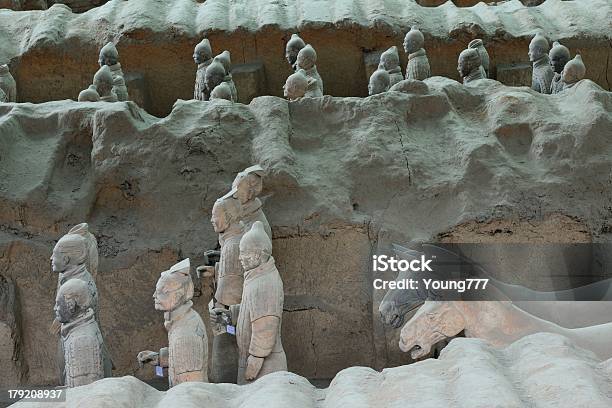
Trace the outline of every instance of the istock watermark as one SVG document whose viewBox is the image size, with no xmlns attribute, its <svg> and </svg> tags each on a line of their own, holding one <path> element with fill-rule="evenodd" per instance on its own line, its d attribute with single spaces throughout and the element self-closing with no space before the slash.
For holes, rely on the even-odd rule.
<svg viewBox="0 0 612 408">
<path fill-rule="evenodd" d="M 433 259 L 427 259 L 425 255 L 421 255 L 420 259 L 414 259 L 409 261 L 404 259 L 398 259 L 384 255 L 373 255 L 373 272 L 380 272 L 390 271 L 399 272 L 405 272 L 409 271 L 418 272 L 427 272 L 425 271 L 434 272 L 430 266 Z"/>
</svg>

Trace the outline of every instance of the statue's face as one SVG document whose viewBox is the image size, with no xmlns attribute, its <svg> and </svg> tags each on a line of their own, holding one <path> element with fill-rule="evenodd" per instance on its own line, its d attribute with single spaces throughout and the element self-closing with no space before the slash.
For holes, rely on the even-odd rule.
<svg viewBox="0 0 612 408">
<path fill-rule="evenodd" d="M 471 71 L 471 64 L 464 58 L 460 58 L 458 62 L 458 66 L 457 69 L 461 78 L 466 77 Z"/>
<path fill-rule="evenodd" d="M 54 310 L 57 320 L 61 323 L 67 323 L 71 321 L 75 313 L 76 309 L 76 302 L 73 300 L 66 300 L 64 296 L 59 296 L 56 300 L 55 307 L 54 305 Z"/>
<path fill-rule="evenodd" d="M 568 58 L 564 55 L 553 55 L 550 61 L 550 63 L 553 68 L 554 72 L 558 73 L 562 73 L 565 66 L 568 61 Z"/>
<path fill-rule="evenodd" d="M 194 61 L 196 64 L 200 64 L 205 62 L 209 60 L 211 57 L 207 52 L 203 51 L 194 51 L 193 57 Z"/>
<path fill-rule="evenodd" d="M 407 53 L 413 53 L 418 50 L 416 45 L 415 43 L 407 34 L 404 39 L 403 43 L 404 51 Z"/>
<path fill-rule="evenodd" d="M 530 44 L 529 49 L 528 55 L 531 62 L 534 62 L 538 60 L 544 56 L 544 52 L 542 48 L 539 46 L 535 44 Z"/>
<path fill-rule="evenodd" d="M 297 67 L 305 70 L 313 69 L 314 63 L 306 54 L 298 54 L 297 61 Z"/>
<path fill-rule="evenodd" d="M 50 257 L 51 262 L 52 272 L 59 273 L 63 272 L 67 269 L 70 260 L 69 257 L 62 253 L 61 248 L 57 244 L 53 250 L 51 258 Z"/>
<path fill-rule="evenodd" d="M 383 84 L 380 80 L 375 79 L 371 79 L 369 82 L 368 87 L 369 95 L 373 95 L 385 92 L 386 90 Z"/>
<path fill-rule="evenodd" d="M 223 73 L 217 72 L 208 72 L 208 69 L 205 76 L 205 81 L 207 88 L 211 91 L 218 85 L 222 82 L 225 76 Z"/>
<path fill-rule="evenodd" d="M 183 291 L 181 285 L 171 279 L 168 279 L 163 277 L 158 280 L 155 291 L 153 295 L 156 310 L 163 311 L 171 311 L 175 309 L 183 303 Z"/>
<path fill-rule="evenodd" d="M 104 81 L 97 79 L 95 80 L 94 81 L 94 86 L 95 86 L 97 90 L 99 95 L 102 96 L 108 95 L 112 90 L 112 84 L 110 84 Z"/>
<path fill-rule="evenodd" d="M 227 218 L 224 210 L 221 205 L 214 205 L 212 211 L 211 218 L 211 222 L 213 226 L 214 231 L 218 233 L 222 232 L 226 230 L 228 226 Z"/>
<path fill-rule="evenodd" d="M 239 257 L 242 268 L 246 271 L 253 269 L 264 263 L 268 259 L 262 259 L 264 254 L 261 251 L 252 249 L 246 250 L 241 249 Z"/>
<path fill-rule="evenodd" d="M 294 47 L 288 47 L 287 46 L 285 55 L 286 59 L 291 66 L 292 66 L 296 63 L 298 54 L 300 50 Z"/>
</svg>

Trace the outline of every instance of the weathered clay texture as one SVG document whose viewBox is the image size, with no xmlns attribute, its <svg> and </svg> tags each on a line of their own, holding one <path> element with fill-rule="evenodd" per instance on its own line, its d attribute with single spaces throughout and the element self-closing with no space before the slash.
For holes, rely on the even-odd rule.
<svg viewBox="0 0 612 408">
<path fill-rule="evenodd" d="M 257 97 L 249 105 L 179 100 L 169 116 L 159 120 L 130 103 L 80 103 L 63 101 L 41 104 L 0 104 L 0 273 L 15 282 L 22 314 L 22 346 L 30 384 L 53 383 L 55 346 L 46 341 L 54 298 L 55 276 L 50 272 L 49 258 L 54 239 L 79 222 L 87 221 L 99 244 L 100 261 L 96 282 L 100 294 L 101 328 L 119 375 L 152 376 L 151 369 L 138 371 L 136 353 L 164 344 L 166 335 L 150 298 L 159 271 L 188 256 L 196 266 L 204 263 L 203 251 L 215 247 L 218 238 L 209 221 L 214 200 L 227 192 L 236 173 L 257 162 L 266 170 L 262 199 L 273 233 L 273 254 L 284 285 L 283 342 L 289 369 L 308 378 L 331 379 L 342 368 L 357 365 L 381 367 L 408 361 L 397 349 L 398 331 L 384 328 L 377 312 L 384 292 L 372 289 L 371 254 L 390 251 L 391 244 L 436 237 L 461 240 L 463 236 L 505 236 L 504 227 L 515 225 L 513 240 L 522 235 L 558 241 L 560 230 L 571 239 L 606 241 L 611 238 L 612 164 L 612 95 L 586 79 L 558 95 L 541 95 L 527 88 L 509 88 L 487 78 L 466 86 L 445 78 L 428 78 L 419 94 L 391 92 L 366 98 L 306 98 L 292 103 L 277 97 Z M 207 282 L 200 282 L 193 306 L 203 316 L 210 296 Z M 528 284 L 537 271 L 519 271 L 522 283 Z"/>
<path fill-rule="evenodd" d="M 352 367 L 338 373 L 327 389 L 317 389 L 304 378 L 292 373 L 280 372 L 270 374 L 252 384 L 241 386 L 226 384 L 184 383 L 166 392 L 160 392 L 132 377 L 105 379 L 90 385 L 68 390 L 66 403 L 57 403 L 58 408 L 88 407 L 97 408 L 109 407 L 118 408 L 147 407 L 152 408 L 198 406 L 231 408 L 288 407 L 305 408 L 324 407 L 328 408 L 353 407 L 362 408 L 375 407 L 386 408 L 410 406 L 415 408 L 436 407 L 485 407 L 512 408 L 534 406 L 546 408 L 566 408 L 575 407 L 608 408 L 612 403 L 612 360 L 600 361 L 591 353 L 577 347 L 565 337 L 545 332 L 526 337 L 499 351 L 482 340 L 460 338 L 452 341 L 442 352 L 439 359 L 431 359 L 378 372 L 366 367 Z M 48 404 L 17 403 L 11 407 L 46 408 Z"/>
<path fill-rule="evenodd" d="M 142 74 L 150 91 L 150 105 L 145 107 L 151 114 L 167 115 L 176 100 L 192 98 L 195 69 L 192 59 L 193 47 L 204 37 L 209 38 L 215 54 L 227 49 L 231 54 L 235 70 L 243 64 L 262 62 L 265 68 L 262 83 L 245 90 L 237 80 L 239 101 L 249 103 L 253 88 L 261 90 L 260 94 L 281 96 L 283 84 L 292 71 L 284 56 L 286 41 L 296 32 L 317 50 L 317 69 L 326 85 L 324 93 L 336 96 L 366 96 L 369 74 L 363 64 L 364 52 L 385 50 L 394 45 L 400 49 L 405 33 L 415 24 L 423 32 L 432 74 L 458 79 L 456 68 L 457 56 L 474 38 L 482 38 L 491 58 L 490 77 L 496 79 L 497 65 L 528 62 L 527 49 L 533 35 L 540 30 L 547 38 L 564 43 L 574 55 L 578 48 L 588 69 L 587 77 L 610 91 L 612 76 L 612 48 L 610 42 L 612 8 L 608 0 L 590 0 L 574 1 L 548 0 L 539 7 L 526 7 L 518 0 L 509 1 L 494 7 L 481 3 L 469 8 L 459 8 L 449 1 L 436 8 L 423 7 L 411 1 L 338 0 L 312 3 L 297 1 L 208 0 L 202 3 L 191 0 L 115 0 L 82 14 L 73 14 L 66 7 L 57 5 L 44 12 L 0 12 L 0 25 L 4 31 L 0 48 L 0 61 L 11 61 L 11 69 L 18 83 L 20 101 L 37 102 L 64 99 L 76 99 L 80 91 L 88 86 L 95 71 L 98 51 L 107 41 L 116 41 L 125 75 Z M 407 56 L 401 51 L 401 66 L 406 68 Z M 511 75 L 508 81 L 521 84 Z"/>
</svg>

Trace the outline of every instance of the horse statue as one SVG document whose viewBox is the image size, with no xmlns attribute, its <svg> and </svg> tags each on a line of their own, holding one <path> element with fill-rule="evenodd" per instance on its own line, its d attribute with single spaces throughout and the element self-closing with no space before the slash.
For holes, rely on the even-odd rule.
<svg viewBox="0 0 612 408">
<path fill-rule="evenodd" d="M 551 322 L 538 318 L 524 311 L 507 301 L 426 301 L 401 330 L 399 346 L 403 352 L 410 352 L 412 359 L 418 359 L 427 355 L 436 343 L 453 337 L 463 332 L 465 336 L 483 339 L 495 347 L 504 347 L 528 335 L 543 332 L 559 334 L 565 336 L 578 346 L 592 352 L 603 361 L 612 357 L 612 323 L 580 328 L 568 329 Z"/>
</svg>

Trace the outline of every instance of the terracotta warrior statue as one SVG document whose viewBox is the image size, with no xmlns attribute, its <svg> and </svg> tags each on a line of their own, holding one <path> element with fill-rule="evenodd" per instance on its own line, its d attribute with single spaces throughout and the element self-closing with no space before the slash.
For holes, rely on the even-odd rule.
<svg viewBox="0 0 612 408">
<path fill-rule="evenodd" d="M 242 208 L 241 217 L 241 221 L 244 225 L 244 231 L 248 231 L 255 221 L 260 221 L 265 231 L 270 239 L 272 238 L 271 228 L 262 209 L 262 203 L 258 197 L 262 193 L 264 169 L 259 165 L 254 165 L 237 174 L 232 184 L 232 190 L 227 194 L 232 196 L 240 201 Z"/>
<path fill-rule="evenodd" d="M 4 91 L 0 87 L 0 103 L 6 103 L 8 102 L 8 98 Z"/>
<path fill-rule="evenodd" d="M 4 64 L 5 65 L 0 65 L 0 88 L 3 92 L 4 90 L 6 102 L 17 102 L 17 92 L 16 83 L 13 77 L 10 72 L 8 65 Z"/>
<path fill-rule="evenodd" d="M 561 92 L 563 89 L 562 73 L 565 66 L 570 59 L 570 52 L 568 48 L 558 42 L 554 42 L 553 46 L 549 52 L 549 57 L 550 63 L 553 69 L 554 73 L 551 86 L 551 93 L 554 94 Z"/>
<path fill-rule="evenodd" d="M 551 85 L 553 77 L 553 71 L 551 67 L 548 55 L 549 49 L 549 44 L 547 39 L 539 32 L 531 41 L 529 47 L 529 58 L 533 65 L 532 82 L 532 89 L 543 94 L 551 94 Z"/>
<path fill-rule="evenodd" d="M 207 101 L 215 87 L 224 82 L 226 76 L 226 72 L 224 67 L 222 63 L 217 59 L 213 59 L 212 63 L 206 68 L 205 79 L 205 83 L 207 91 L 208 97 Z"/>
<path fill-rule="evenodd" d="M 424 37 L 420 30 L 413 26 L 410 31 L 405 36 L 404 42 L 403 44 L 405 52 L 408 53 L 408 62 L 406 70 L 406 79 L 419 80 L 423 80 L 431 76 L 430 65 L 425 51 L 423 47 L 424 45 Z"/>
<path fill-rule="evenodd" d="M 231 93 L 232 99 L 235 103 L 238 100 L 236 87 L 232 77 L 231 70 L 231 55 L 229 51 L 225 50 L 220 54 L 213 59 L 220 62 L 224 66 L 225 72 L 225 76 L 222 83 L 224 83 L 228 85 L 230 89 Z"/>
<path fill-rule="evenodd" d="M 93 83 L 100 97 L 100 101 L 109 102 L 117 102 L 118 98 L 114 90 L 114 83 L 113 79 L 112 74 L 108 66 L 104 65 L 96 72 L 94 76 Z"/>
<path fill-rule="evenodd" d="M 190 262 L 188 258 L 171 267 L 168 271 L 162 272 L 153 295 L 156 309 L 164 312 L 165 327 L 168 332 L 168 347 L 161 348 L 159 352 L 147 351 L 140 352 L 137 357 L 140 365 L 147 364 L 163 367 L 168 367 L 169 383 L 170 387 L 186 382 L 207 382 L 208 342 L 205 326 L 199 314 L 192 309 L 192 300 L 194 288 L 190 273 Z"/>
<path fill-rule="evenodd" d="M 373 95 L 385 92 L 389 90 L 390 84 L 390 75 L 386 70 L 378 68 L 371 76 L 369 82 L 368 89 L 369 95 Z"/>
<path fill-rule="evenodd" d="M 392 46 L 381 54 L 380 61 L 378 67 L 378 69 L 386 70 L 389 75 L 390 79 L 390 86 L 392 86 L 404 79 L 401 71 L 398 51 L 396 46 Z"/>
<path fill-rule="evenodd" d="M 300 50 L 306 46 L 305 42 L 296 34 L 292 34 L 291 39 L 287 42 L 285 56 L 294 71 L 298 70 L 297 69 L 297 57 Z"/>
<path fill-rule="evenodd" d="M 113 89 L 119 101 L 125 101 L 129 100 L 128 92 L 119 60 L 119 55 L 115 46 L 112 42 L 108 42 L 101 50 L 99 54 L 99 64 L 101 67 L 105 65 L 109 67 L 113 80 Z"/>
<path fill-rule="evenodd" d="M 272 255 L 272 243 L 261 222 L 256 221 L 250 230 L 244 234 L 240 242 L 240 261 L 245 272 L 242 301 L 238 308 L 237 338 L 240 357 L 239 361 L 238 384 L 245 384 L 273 372 L 287 370 L 286 356 L 281 341 L 281 327 L 284 299 L 283 284 Z"/>
<path fill-rule="evenodd" d="M 323 96 L 316 79 L 311 77 L 308 77 L 303 69 L 300 69 L 288 77 L 284 86 L 283 87 L 285 97 L 289 100 L 296 100 L 303 97 L 318 97 Z"/>
<path fill-rule="evenodd" d="M 481 68 L 483 78 L 488 78 L 489 72 L 489 68 L 490 60 L 489 55 L 483 44 L 482 39 L 475 39 L 468 44 L 468 48 L 477 50 L 480 56 L 482 64 L 481 63 L 482 70 Z"/>
<path fill-rule="evenodd" d="M 212 49 L 209 40 L 205 38 L 195 46 L 193 57 L 194 61 L 197 65 L 196 79 L 195 83 L 194 96 L 195 100 L 205 101 L 209 99 L 210 94 L 206 87 L 205 79 L 206 69 L 212 62 Z"/>
<path fill-rule="evenodd" d="M 464 84 L 480 79 L 484 79 L 483 75 L 481 58 L 479 52 L 475 49 L 469 48 L 462 51 L 459 56 L 458 61 L 458 65 L 457 69 L 462 79 Z"/>
<path fill-rule="evenodd" d="M 564 68 L 562 73 L 563 89 L 567 89 L 572 87 L 578 82 L 584 78 L 586 73 L 586 68 L 579 53 L 574 58 L 567 63 Z"/>
<path fill-rule="evenodd" d="M 95 316 L 93 300 L 88 283 L 80 279 L 70 279 L 61 286 L 57 294 L 55 308 L 56 319 L 61 323 L 61 339 L 63 354 L 63 359 L 65 363 L 63 383 L 68 387 L 75 387 L 88 384 L 105 377 L 104 360 L 104 345 L 102 336 Z"/>
<path fill-rule="evenodd" d="M 243 271 L 239 257 L 240 253 L 239 244 L 243 234 L 242 225 L 240 221 L 241 213 L 240 201 L 230 196 L 226 196 L 217 200 L 213 206 L 211 221 L 215 232 L 219 233 L 220 257 L 214 267 L 210 266 L 201 267 L 207 272 L 208 276 L 215 276 L 216 287 L 214 295 L 209 306 L 209 311 L 214 334 L 212 354 L 211 381 L 225 383 L 233 383 L 237 382 L 238 360 L 238 350 L 235 334 L 235 322 L 232 323 L 230 309 L 232 305 L 236 305 L 241 303 L 243 287 Z M 233 327 L 228 328 L 228 324 Z"/>
<path fill-rule="evenodd" d="M 308 44 L 301 49 L 298 54 L 297 59 L 297 68 L 304 70 L 307 77 L 315 79 L 318 87 L 321 94 L 323 94 L 323 82 L 317 70 L 316 64 L 317 60 L 317 56 L 316 52 L 312 46 Z"/>
<path fill-rule="evenodd" d="M 97 91 L 96 86 L 92 84 L 87 88 L 79 93 L 78 98 L 78 102 L 96 102 L 100 101 L 100 96 Z"/>
</svg>

